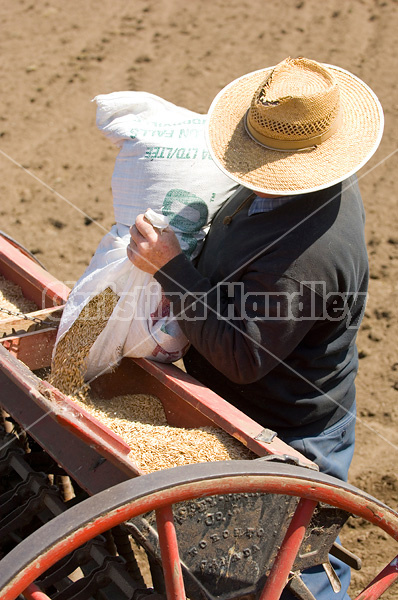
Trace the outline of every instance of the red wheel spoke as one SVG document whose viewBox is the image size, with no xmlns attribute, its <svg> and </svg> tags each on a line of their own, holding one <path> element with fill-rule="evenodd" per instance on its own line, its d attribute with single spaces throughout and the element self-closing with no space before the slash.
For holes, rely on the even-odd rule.
<svg viewBox="0 0 398 600">
<path fill-rule="evenodd" d="M 383 593 L 396 581 L 398 580 L 398 554 L 375 578 L 354 600 L 378 600 Z"/>
<path fill-rule="evenodd" d="M 291 570 L 308 526 L 317 503 L 316 501 L 301 499 L 294 514 L 270 572 L 259 600 L 279 600 L 281 594 L 287 582 L 288 576 Z"/>
<path fill-rule="evenodd" d="M 51 600 L 48 596 L 39 589 L 36 585 L 32 583 L 32 584 L 29 585 L 27 589 L 23 591 L 22 595 L 24 596 L 25 600 Z"/>
<path fill-rule="evenodd" d="M 170 505 L 156 511 L 156 519 L 162 560 L 162 564 L 165 580 L 167 600 L 186 600 L 186 598 L 180 561 L 177 538 L 174 523 L 172 508 Z"/>
</svg>

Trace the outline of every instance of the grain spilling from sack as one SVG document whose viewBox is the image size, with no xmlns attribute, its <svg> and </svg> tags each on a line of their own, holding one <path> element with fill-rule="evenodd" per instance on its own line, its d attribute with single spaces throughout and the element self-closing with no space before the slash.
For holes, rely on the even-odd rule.
<svg viewBox="0 0 398 600">
<path fill-rule="evenodd" d="M 144 473 L 148 473 L 187 464 L 228 460 L 238 460 L 256 458 L 253 453 L 227 433 L 215 427 L 204 427 L 187 429 L 168 425 L 162 403 L 158 398 L 150 395 L 137 394 L 119 396 L 109 399 L 86 398 L 85 400 L 75 400 L 79 404 L 110 429 L 124 439 L 131 449 L 129 457 Z"/>
<path fill-rule="evenodd" d="M 26 299 L 20 286 L 0 275 L 0 308 L 8 310 L 13 312 L 26 314 L 32 312 L 39 310 L 37 306 L 32 300 Z M 14 316 L 0 310 L 0 320 L 8 319 Z"/>
<path fill-rule="evenodd" d="M 74 396 L 84 395 L 90 387 L 84 381 L 86 370 L 86 360 L 91 347 L 106 325 L 119 299 L 110 287 L 93 297 L 82 310 L 79 316 L 64 336 L 57 343 L 51 366 L 51 374 L 48 381 L 64 394 Z"/>
<path fill-rule="evenodd" d="M 106 288 L 103 292 L 95 296 L 83 309 L 78 318 L 57 344 L 51 367 L 50 383 L 72 399 L 120 437 L 131 447 L 129 457 L 144 474 L 181 465 L 194 463 L 255 458 L 253 453 L 227 433 L 215 427 L 205 427 L 186 429 L 168 425 L 162 403 L 156 396 L 137 394 L 119 396 L 109 399 L 101 399 L 88 395 L 89 387 L 84 381 L 86 359 L 92 345 L 107 323 L 118 301 L 118 297 L 110 288 Z"/>
</svg>

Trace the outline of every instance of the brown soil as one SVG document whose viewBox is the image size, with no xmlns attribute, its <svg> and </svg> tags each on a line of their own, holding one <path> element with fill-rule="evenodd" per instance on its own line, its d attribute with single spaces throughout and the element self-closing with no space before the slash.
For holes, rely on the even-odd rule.
<svg viewBox="0 0 398 600">
<path fill-rule="evenodd" d="M 398 387 L 397 326 L 398 225 L 395 174 L 397 166 L 397 111 L 395 34 L 398 28 L 397 0 L 327 0 L 281 0 L 274 2 L 263 0 L 218 0 L 195 2 L 180 0 L 119 0 L 87 1 L 0 0 L 1 99 L 0 125 L 2 178 L 0 184 L 1 228 L 35 254 L 50 272 L 71 285 L 82 273 L 103 234 L 108 231 L 113 221 L 110 182 L 117 150 L 100 134 L 95 125 L 95 106 L 90 101 L 97 94 L 129 89 L 148 91 L 197 112 L 206 112 L 213 97 L 223 86 L 244 73 L 278 62 L 288 56 L 304 56 L 346 68 L 365 80 L 377 92 L 385 111 L 385 134 L 378 152 L 360 174 L 360 184 L 367 212 L 367 235 L 371 272 L 369 302 L 359 338 L 360 368 L 358 379 L 358 407 L 357 446 L 349 480 L 396 509 L 398 503 L 397 448 Z M 398 552 L 395 545 L 381 532 L 356 521 L 344 536 L 344 542 L 362 557 L 366 567 L 355 577 L 352 592 Z M 393 599 L 393 590 L 383 597 Z"/>
</svg>

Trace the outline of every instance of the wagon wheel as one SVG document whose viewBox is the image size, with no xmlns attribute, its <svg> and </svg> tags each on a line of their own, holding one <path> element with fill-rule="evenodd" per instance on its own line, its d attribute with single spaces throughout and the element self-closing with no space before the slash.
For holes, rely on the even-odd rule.
<svg viewBox="0 0 398 600">
<path fill-rule="evenodd" d="M 124 482 L 83 501 L 47 523 L 23 541 L 0 561 L 0 595 L 3 600 L 15 600 L 25 589 L 25 598 L 48 599 L 34 583 L 37 578 L 73 550 L 104 532 L 127 521 L 155 510 L 166 588 L 167 600 L 186 600 L 173 517 L 172 506 L 180 502 L 211 497 L 215 495 L 244 494 L 271 494 L 292 496 L 300 499 L 260 596 L 260 600 L 278 600 L 287 581 L 313 512 L 318 501 L 360 517 L 378 526 L 394 539 L 398 541 L 398 514 L 374 498 L 354 487 L 329 476 L 296 466 L 259 461 L 232 461 L 190 465 L 154 473 Z M 375 600 L 398 579 L 397 555 L 358 596 L 356 600 Z"/>
</svg>

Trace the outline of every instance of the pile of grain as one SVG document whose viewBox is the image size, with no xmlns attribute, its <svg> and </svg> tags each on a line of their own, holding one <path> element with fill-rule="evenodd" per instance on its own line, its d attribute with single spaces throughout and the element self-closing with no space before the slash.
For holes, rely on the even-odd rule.
<svg viewBox="0 0 398 600">
<path fill-rule="evenodd" d="M 94 342 L 105 327 L 118 301 L 119 297 L 109 287 L 91 299 L 83 309 L 78 318 L 57 344 L 51 366 L 51 374 L 48 381 L 66 395 L 76 396 L 83 395 L 87 392 L 89 386 L 83 382 L 86 371 L 86 359 Z"/>
<path fill-rule="evenodd" d="M 15 313 L 30 313 L 38 310 L 37 305 L 32 301 L 24 297 L 22 290 L 18 285 L 11 281 L 7 280 L 4 276 L 0 275 L 0 308 L 6 309 Z M 0 310 L 0 320 L 8 319 L 14 316 Z"/>
<path fill-rule="evenodd" d="M 214 427 L 206 427 L 187 429 L 169 426 L 167 422 L 162 404 L 158 398 L 148 395 L 139 394 L 119 396 L 107 400 L 93 398 L 82 400 L 74 400 L 109 428 L 124 439 L 131 449 L 129 457 L 144 473 L 148 473 L 186 464 L 227 460 L 235 460 L 255 458 L 254 454 L 227 433 Z"/>
<path fill-rule="evenodd" d="M 143 394 L 119 396 L 106 400 L 88 396 L 89 386 L 83 382 L 86 369 L 86 359 L 92 345 L 107 323 L 118 301 L 118 297 L 109 287 L 91 300 L 81 312 L 79 317 L 57 344 L 51 367 L 50 383 L 72 399 L 114 432 L 124 439 L 131 449 L 129 456 L 142 472 L 146 473 L 191 463 L 254 458 L 253 454 L 240 443 L 225 432 L 217 428 L 207 427 L 188 429 L 173 427 L 168 425 L 162 404 L 158 398 Z"/>
</svg>

